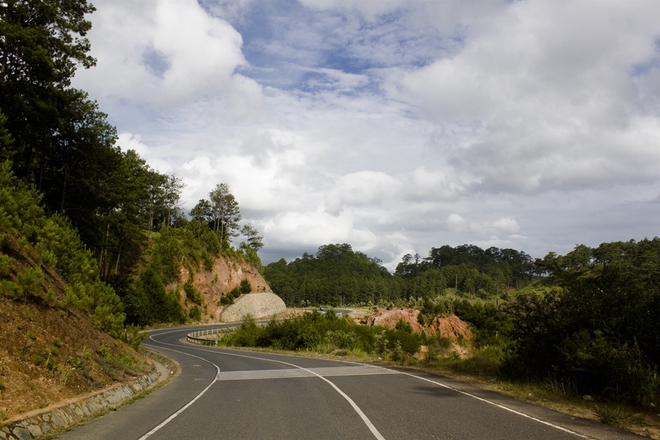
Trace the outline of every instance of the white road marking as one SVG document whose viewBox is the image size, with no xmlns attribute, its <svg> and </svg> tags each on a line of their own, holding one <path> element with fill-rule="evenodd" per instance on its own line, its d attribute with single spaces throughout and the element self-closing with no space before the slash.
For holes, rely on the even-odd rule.
<svg viewBox="0 0 660 440">
<path fill-rule="evenodd" d="M 220 374 L 220 368 L 216 365 L 209 361 L 201 357 L 179 351 L 178 350 L 168 349 L 171 351 L 177 352 L 186 355 L 199 359 L 215 367 L 216 371 L 216 375 L 213 381 L 203 390 L 195 397 L 185 405 L 177 411 L 170 416 L 165 420 L 137 440 L 145 440 L 158 431 L 174 419 L 192 405 L 207 392 L 216 381 L 217 381 Z M 150 339 L 154 340 L 150 335 Z"/>
<path fill-rule="evenodd" d="M 196 346 L 192 346 L 189 348 L 200 351 L 229 356 L 240 357 L 288 365 L 306 372 L 320 379 L 328 384 L 347 401 L 363 421 L 377 440 L 386 440 L 369 419 L 354 401 L 331 381 L 309 369 L 290 363 L 278 360 L 223 352 L 223 351 L 203 349 Z M 215 380 L 192 401 L 158 426 L 138 440 L 143 440 L 164 426 L 195 402 L 202 395 L 216 382 L 220 372 L 219 367 L 207 360 L 205 361 L 216 367 L 218 372 Z M 174 345 L 169 343 L 159 342 L 159 344 L 170 345 Z M 153 341 L 157 342 L 151 335 L 150 337 Z M 169 349 L 178 353 L 180 351 Z M 191 354 L 190 356 L 197 357 Z"/>
<path fill-rule="evenodd" d="M 497 403 L 450 386 L 443 383 L 422 377 L 410 373 L 402 372 L 398 372 L 401 374 L 434 384 L 439 386 L 489 404 L 523 417 L 540 423 L 557 429 L 584 439 L 591 439 L 593 438 L 574 431 L 529 415 L 524 413 Z"/>
<path fill-rule="evenodd" d="M 510 412 L 523 417 L 554 428 L 581 438 L 593 440 L 593 438 L 561 426 L 535 417 L 478 396 L 458 389 L 440 382 L 422 377 L 409 373 L 393 370 L 379 366 L 367 365 L 355 362 L 342 361 L 350 364 L 377 369 L 386 372 L 381 374 L 401 374 L 439 386 Z M 203 349 L 193 345 L 190 348 L 200 351 L 212 353 L 272 362 L 291 366 L 304 372 L 308 373 L 307 377 L 314 376 L 324 381 L 334 388 L 340 395 L 346 399 L 370 430 L 376 439 L 385 440 L 384 438 L 353 400 L 333 383 L 314 370 L 321 370 L 323 368 L 309 369 L 290 363 L 278 360 L 271 359 L 225 352 L 216 350 Z M 218 366 L 200 357 L 197 357 L 216 367 L 218 372 L 214 381 L 201 393 L 203 394 L 215 382 L 220 380 L 220 370 Z M 181 412 L 194 403 L 201 395 L 201 394 L 183 408 L 160 425 L 164 425 Z M 169 350 L 195 357 L 197 356 L 175 350 L 169 349 Z M 153 432 L 149 432 L 146 436 L 139 439 L 140 440 L 146 439 Z M 159 344 L 170 345 L 175 345 L 158 341 Z M 330 370 L 334 367 L 326 367 Z M 370 374 L 380 374 L 374 372 Z M 231 372 L 221 373 L 228 374 Z"/>
<path fill-rule="evenodd" d="M 267 379 L 282 379 L 308 377 L 313 377 L 315 376 L 307 371 L 296 368 L 285 368 L 287 369 L 264 370 L 226 371 L 220 374 L 218 381 L 252 380 Z M 392 370 L 383 370 L 364 365 L 364 366 L 332 367 L 311 368 L 308 370 L 324 377 L 355 376 L 379 375 L 388 374 L 400 374 Z"/>
</svg>

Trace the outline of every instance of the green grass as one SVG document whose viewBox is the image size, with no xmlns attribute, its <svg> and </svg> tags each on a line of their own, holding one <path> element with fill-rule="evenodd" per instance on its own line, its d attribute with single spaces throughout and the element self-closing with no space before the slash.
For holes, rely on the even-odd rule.
<svg viewBox="0 0 660 440">
<path fill-rule="evenodd" d="M 598 420 L 602 423 L 614 426 L 620 426 L 622 421 L 625 416 L 623 408 L 619 406 L 603 405 L 595 405 L 593 410 Z"/>
</svg>

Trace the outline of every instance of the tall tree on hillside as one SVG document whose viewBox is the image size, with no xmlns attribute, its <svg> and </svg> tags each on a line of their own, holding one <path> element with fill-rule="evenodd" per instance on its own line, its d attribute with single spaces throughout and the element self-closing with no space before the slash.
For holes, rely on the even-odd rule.
<svg viewBox="0 0 660 440">
<path fill-rule="evenodd" d="M 241 229 L 241 235 L 246 236 L 246 246 L 256 251 L 258 251 L 264 246 L 263 241 L 263 236 L 261 236 L 256 228 L 250 224 L 245 224 Z"/>
<path fill-rule="evenodd" d="M 150 237 L 151 232 L 157 229 L 156 226 L 158 222 L 159 208 L 160 208 L 163 196 L 163 187 L 167 181 L 167 176 L 155 172 L 146 174 L 143 177 L 143 182 L 147 195 L 144 201 L 143 211 L 147 214 L 147 228 Z"/>
<path fill-rule="evenodd" d="M 5 115 L 0 112 L 0 161 L 4 161 L 10 159 L 11 155 L 9 150 L 13 142 L 11 136 L 5 126 L 7 119 Z"/>
<path fill-rule="evenodd" d="M 229 185 L 225 183 L 220 183 L 210 193 L 210 201 L 212 206 L 213 224 L 213 229 L 219 236 L 223 247 L 229 247 L 229 241 L 231 237 L 238 236 L 239 224 L 241 217 L 238 204 L 233 194 L 231 194 Z"/>
<path fill-rule="evenodd" d="M 89 193 L 100 195 L 96 201 L 95 215 L 87 215 L 81 219 L 92 223 L 83 229 L 95 228 L 89 234 L 88 245 L 98 253 L 102 276 L 107 277 L 112 274 L 127 273 L 138 258 L 145 239 L 144 230 L 148 228 L 152 212 L 161 208 L 152 205 L 152 193 L 154 182 L 161 186 L 167 178 L 149 167 L 147 163 L 134 150 L 130 150 L 120 155 L 121 161 L 118 166 L 110 168 L 105 174 L 98 169 L 99 187 Z M 155 190 L 161 191 L 158 185 Z"/>
<path fill-rule="evenodd" d="M 167 228 L 173 224 L 173 218 L 177 212 L 177 209 L 180 202 L 181 191 L 185 186 L 181 179 L 173 175 L 167 177 L 167 179 L 163 187 L 163 195 L 162 202 L 164 210 L 163 223 Z"/>
<path fill-rule="evenodd" d="M 213 216 L 213 208 L 211 204 L 208 200 L 204 199 L 200 199 L 193 209 L 190 212 L 191 217 L 195 220 L 200 224 L 208 223 L 212 222 Z"/>
<path fill-rule="evenodd" d="M 48 157 L 57 147 L 56 135 L 63 131 L 62 122 L 66 121 L 66 116 L 61 110 L 70 107 L 71 98 L 69 86 L 78 64 L 87 68 L 95 65 L 95 59 L 88 55 L 90 44 L 85 36 L 91 26 L 85 15 L 94 11 L 94 7 L 85 0 L 57 1 L 39 1 L 5 0 L 0 8 L 0 99 L 2 110 L 8 119 L 7 126 L 15 141 L 13 160 L 19 176 L 30 180 L 43 187 L 40 177 Z"/>
<path fill-rule="evenodd" d="M 411 254 L 407 254 L 402 257 L 402 261 L 397 265 L 395 271 L 395 275 L 405 278 L 412 278 L 416 276 L 421 270 L 426 269 L 427 263 L 422 261 L 422 259 L 420 255 L 416 253 L 414 256 Z"/>
<path fill-rule="evenodd" d="M 54 209 L 63 214 L 70 208 L 79 209 L 85 205 L 90 188 L 86 188 L 86 181 L 94 176 L 98 171 L 102 175 L 112 171 L 112 165 L 119 166 L 121 153 L 114 145 L 117 137 L 115 128 L 106 121 L 107 115 L 100 111 L 96 102 L 89 101 L 87 93 L 74 89 L 68 89 L 65 94 L 67 100 L 59 110 L 61 122 L 51 141 L 52 150 L 46 152 L 41 156 L 39 181 L 47 203 Z"/>
</svg>

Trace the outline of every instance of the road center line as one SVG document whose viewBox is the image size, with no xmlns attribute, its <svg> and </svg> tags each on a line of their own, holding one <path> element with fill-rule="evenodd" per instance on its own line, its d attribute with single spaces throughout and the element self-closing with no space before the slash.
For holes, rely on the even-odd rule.
<svg viewBox="0 0 660 440">
<path fill-rule="evenodd" d="M 593 438 L 561 426 L 535 417 L 467 392 L 434 380 L 429 379 L 409 373 L 396 370 L 392 370 L 381 366 L 371 365 L 371 367 L 380 369 L 408 376 L 420 380 L 428 382 L 491 405 L 523 417 L 554 428 L 580 438 L 593 440 Z M 303 367 L 283 361 L 253 356 L 243 355 L 199 348 L 195 346 L 191 346 L 190 348 L 200 351 L 212 353 L 272 362 L 291 366 L 302 370 L 324 381 L 330 385 L 343 397 L 348 401 L 377 439 L 384 440 L 384 438 L 353 400 L 334 384 L 321 375 Z M 219 370 L 213 383 L 208 388 L 214 383 L 219 380 L 220 371 L 218 367 L 207 360 L 200 357 L 199 358 L 213 365 Z M 356 365 L 365 365 L 358 362 L 344 362 Z M 157 342 L 160 344 L 176 346 L 177 345 L 161 342 Z M 193 401 L 180 410 L 181 412 L 193 403 Z M 181 353 L 196 357 L 196 356 L 174 350 L 171 350 Z M 146 439 L 148 437 L 144 437 L 138 440 Z M 206 393 L 205 389 L 202 393 Z"/>
<path fill-rule="evenodd" d="M 245 355 L 224 352 L 217 350 L 211 350 L 199 348 L 193 345 L 189 348 L 200 351 L 229 356 L 239 357 L 282 364 L 290 366 L 304 371 L 320 379 L 328 384 L 347 401 L 372 433 L 377 440 L 386 440 L 383 436 L 359 407 L 351 398 L 332 382 L 319 374 L 309 369 L 284 361 Z M 161 426 L 166 424 L 197 400 L 219 378 L 216 375 L 216 379 L 197 397 L 187 405 L 169 418 L 160 425 L 151 431 L 156 432 Z M 177 346 L 176 345 L 157 341 L 150 336 L 150 339 L 160 344 Z M 153 432 L 151 432 L 138 440 L 144 440 Z M 217 366 L 206 360 L 206 361 L 217 367 L 219 376 L 220 371 Z M 189 356 L 198 357 L 193 355 Z"/>
<path fill-rule="evenodd" d="M 335 384 L 321 375 L 311 370 L 295 364 L 283 361 L 271 359 L 245 355 L 200 349 L 197 350 L 212 352 L 213 353 L 225 355 L 272 362 L 290 366 L 304 371 L 320 379 L 328 384 L 350 404 L 372 433 L 377 440 L 386 440 L 369 419 L 354 401 Z"/>
</svg>

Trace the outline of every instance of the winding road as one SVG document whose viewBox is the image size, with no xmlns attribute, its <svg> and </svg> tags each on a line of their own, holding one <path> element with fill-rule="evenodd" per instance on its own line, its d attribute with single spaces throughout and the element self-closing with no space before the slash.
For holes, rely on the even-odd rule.
<svg viewBox="0 0 660 440">
<path fill-rule="evenodd" d="M 61 439 L 155 440 L 174 439 L 482 439 L 523 440 L 632 439 L 641 437 L 597 423 L 575 418 L 472 387 L 443 377 L 403 371 L 364 364 L 199 346 L 186 342 L 187 333 L 209 327 L 190 327 L 153 331 L 144 345 L 176 360 L 182 367 L 181 374 L 164 387 L 139 400 L 62 435 Z"/>
</svg>

